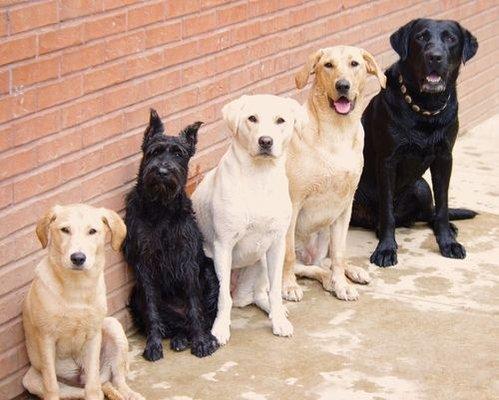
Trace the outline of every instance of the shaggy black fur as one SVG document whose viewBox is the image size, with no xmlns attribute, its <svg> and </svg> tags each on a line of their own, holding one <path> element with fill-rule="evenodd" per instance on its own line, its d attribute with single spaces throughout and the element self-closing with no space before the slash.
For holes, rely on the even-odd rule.
<svg viewBox="0 0 499 400">
<path fill-rule="evenodd" d="M 202 357 L 212 354 L 219 347 L 216 339 L 210 332 L 217 310 L 218 290 L 219 286 L 212 261 L 203 254 L 202 237 L 196 223 L 190 199 L 186 196 L 185 187 L 188 175 L 188 162 L 195 152 L 200 121 L 188 126 L 177 137 L 164 135 L 163 125 L 156 111 L 151 110 L 149 125 L 145 131 L 142 147 L 143 154 L 136 185 L 126 198 L 126 215 L 127 235 L 123 248 L 125 259 L 134 268 L 136 279 L 129 305 L 134 322 L 148 336 L 143 356 L 152 362 L 163 357 L 162 338 L 171 338 L 170 347 L 178 352 L 190 346 L 192 354 Z"/>
<path fill-rule="evenodd" d="M 457 230 L 448 219 L 462 219 L 475 217 L 476 213 L 467 209 L 448 209 L 448 190 L 452 167 L 452 151 L 458 132 L 458 105 L 456 91 L 456 82 L 460 66 L 475 55 L 478 45 L 475 37 L 456 22 L 424 19 L 418 19 L 410 22 L 391 35 L 390 43 L 401 58 L 386 71 L 387 87 L 371 100 L 363 115 L 362 121 L 365 131 L 364 168 L 354 202 L 351 225 L 377 230 L 379 243 L 371 258 L 371 262 L 383 267 L 397 264 L 397 244 L 395 240 L 395 226 L 408 226 L 417 221 L 429 222 L 433 229 L 442 255 L 453 258 L 465 258 L 465 248 L 456 241 Z M 435 111 L 447 106 L 436 116 L 426 116 L 414 110 L 405 100 L 399 82 L 400 75 L 412 101 L 423 110 Z M 431 189 L 422 176 L 429 167 L 431 172 L 435 202 L 434 210 Z"/>
</svg>

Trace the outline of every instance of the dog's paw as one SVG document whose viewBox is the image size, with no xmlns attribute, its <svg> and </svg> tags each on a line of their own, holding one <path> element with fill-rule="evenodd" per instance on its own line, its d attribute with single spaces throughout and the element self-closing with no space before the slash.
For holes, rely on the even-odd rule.
<svg viewBox="0 0 499 400">
<path fill-rule="evenodd" d="M 272 318 L 272 324 L 273 334 L 278 336 L 285 337 L 289 337 L 293 335 L 293 327 L 292 325 L 287 318 L 283 315 L 277 318 Z"/>
<path fill-rule="evenodd" d="M 125 394 L 124 395 L 124 399 L 127 400 L 145 400 L 145 398 L 140 394 L 131 390 Z"/>
<path fill-rule="evenodd" d="M 298 302 L 302 300 L 303 296 L 303 291 L 301 287 L 296 283 L 293 283 L 289 284 L 283 285 L 282 290 L 282 296 L 285 300 Z"/>
<path fill-rule="evenodd" d="M 104 400 L 104 395 L 103 391 L 99 388 L 94 390 L 88 391 L 86 389 L 85 394 L 85 399 L 88 400 Z"/>
<path fill-rule="evenodd" d="M 212 334 L 209 334 L 204 336 L 193 341 L 191 347 L 191 353 L 196 356 L 202 358 L 200 357 L 205 357 L 210 355 L 214 353 L 219 347 L 217 340 Z"/>
<path fill-rule="evenodd" d="M 336 297 L 341 300 L 349 301 L 353 301 L 357 300 L 359 296 L 358 292 L 355 287 L 350 285 L 345 280 L 341 280 L 333 283 L 333 291 Z"/>
<path fill-rule="evenodd" d="M 377 248 L 373 253 L 370 258 L 370 262 L 380 267 L 387 267 L 392 266 L 397 264 L 397 246 L 395 242 L 391 243 L 387 243 L 379 242 Z"/>
<path fill-rule="evenodd" d="M 225 322 L 221 321 L 217 318 L 215 321 L 211 330 L 212 335 L 217 339 L 219 345 L 223 345 L 222 346 L 226 344 L 230 338 L 230 324 L 229 324 Z"/>
<path fill-rule="evenodd" d="M 439 246 L 441 254 L 445 257 L 457 259 L 463 259 L 466 257 L 466 253 L 465 249 L 460 243 L 453 241 L 452 242 L 444 243 L 440 245 Z"/>
<path fill-rule="evenodd" d="M 163 358 L 163 350 L 162 343 L 159 341 L 148 341 L 144 350 L 143 355 L 144 358 L 149 361 L 156 361 L 162 358 Z"/>
<path fill-rule="evenodd" d="M 359 267 L 353 266 L 349 266 L 345 269 L 345 273 L 348 278 L 352 281 L 356 283 L 362 284 L 366 284 L 370 283 L 371 279 L 368 272 L 365 270 Z"/>
<path fill-rule="evenodd" d="M 187 337 L 182 334 L 180 334 L 173 337 L 170 342 L 170 348 L 175 351 L 179 352 L 184 350 L 189 346 L 189 342 Z"/>
</svg>

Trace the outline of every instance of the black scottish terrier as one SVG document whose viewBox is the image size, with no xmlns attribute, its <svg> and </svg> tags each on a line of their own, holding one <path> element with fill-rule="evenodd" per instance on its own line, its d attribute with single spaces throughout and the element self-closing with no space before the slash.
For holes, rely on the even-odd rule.
<svg viewBox="0 0 499 400">
<path fill-rule="evenodd" d="M 188 126 L 177 136 L 165 136 L 162 122 L 155 110 L 151 110 L 149 125 L 145 130 L 142 148 L 143 153 L 136 185 L 126 198 L 126 215 L 127 235 L 123 248 L 125 259 L 135 270 L 136 282 L 131 294 L 129 305 L 134 322 L 148 337 L 143 355 L 146 360 L 154 361 L 163 357 L 162 338 L 170 338 L 170 348 L 179 352 L 190 346 L 192 354 L 202 358 L 211 354 L 219 347 L 216 339 L 210 332 L 217 310 L 218 290 L 219 286 L 212 261 L 204 255 L 202 247 L 202 236 L 196 224 L 191 202 L 185 191 L 188 174 L 188 162 L 194 154 L 197 141 L 197 132 L 202 122 L 197 122 Z"/>
</svg>

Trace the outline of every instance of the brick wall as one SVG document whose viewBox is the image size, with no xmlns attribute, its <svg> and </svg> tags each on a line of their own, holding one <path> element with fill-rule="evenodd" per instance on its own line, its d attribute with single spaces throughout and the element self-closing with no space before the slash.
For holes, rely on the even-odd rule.
<svg viewBox="0 0 499 400">
<path fill-rule="evenodd" d="M 497 103 L 499 8 L 496 1 L 433 0 L 319 0 L 315 1 L 293 0 L 169 0 L 163 1 L 115 0 L 65 0 L 19 1 L 0 0 L 0 399 L 9 399 L 22 393 L 21 380 L 28 361 L 24 346 L 20 314 L 21 304 L 36 265 L 43 253 L 34 233 L 34 223 L 54 203 L 85 202 L 122 211 L 124 194 L 132 187 L 140 156 L 139 147 L 149 108 L 154 106 L 165 120 L 168 133 L 175 133 L 184 125 L 198 119 L 207 122 L 201 131 L 198 152 L 191 164 L 191 188 L 203 173 L 214 166 L 227 147 L 225 128 L 220 119 L 220 109 L 225 102 L 244 93 L 265 92 L 295 96 L 293 75 L 314 49 L 337 44 L 359 45 L 372 52 L 385 68 L 397 58 L 389 46 L 388 37 L 397 27 L 418 16 L 458 19 L 479 38 L 480 50 L 463 70 L 459 87 L 462 131 L 497 112 Z M 110 311 L 129 328 L 131 324 L 124 308 L 132 276 L 117 254 L 109 250 L 106 273 Z M 370 82 L 371 93 L 378 87 L 373 78 Z M 304 100 L 304 91 L 296 97 Z"/>
</svg>

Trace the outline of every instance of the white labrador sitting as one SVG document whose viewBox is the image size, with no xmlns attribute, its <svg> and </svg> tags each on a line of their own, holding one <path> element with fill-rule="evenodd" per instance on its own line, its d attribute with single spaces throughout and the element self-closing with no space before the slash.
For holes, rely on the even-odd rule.
<svg viewBox="0 0 499 400">
<path fill-rule="evenodd" d="M 291 219 L 291 205 L 286 168 L 286 149 L 295 128 L 300 129 L 307 121 L 306 111 L 295 100 L 269 95 L 243 96 L 224 106 L 221 112 L 232 133 L 232 144 L 215 169 L 209 172 L 194 193 L 192 198 L 198 223 L 204 236 L 206 254 L 213 259 L 220 284 L 217 316 L 211 332 L 223 346 L 230 338 L 230 316 L 232 304 L 231 291 L 231 270 L 240 269 L 234 294 L 234 306 L 244 306 L 254 303 L 269 314 L 274 334 L 281 336 L 291 336 L 294 331 L 281 300 L 282 275 L 285 247 L 285 236 Z"/>
</svg>

